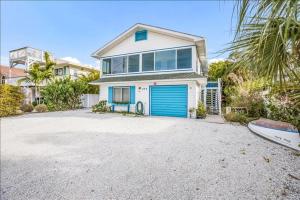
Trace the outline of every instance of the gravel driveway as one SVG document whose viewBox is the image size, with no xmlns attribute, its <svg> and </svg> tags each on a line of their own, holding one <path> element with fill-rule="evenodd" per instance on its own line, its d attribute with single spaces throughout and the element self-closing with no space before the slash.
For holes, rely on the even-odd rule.
<svg viewBox="0 0 300 200">
<path fill-rule="evenodd" d="M 189 119 L 154 117 L 138 117 L 124 116 L 117 114 L 95 114 L 85 110 L 75 111 L 34 114 L 1 119 L 1 199 L 15 200 L 20 199 L 78 199 L 82 200 L 101 199 L 229 199 L 299 199 L 300 195 L 300 164 L 300 157 L 296 152 L 263 139 L 253 134 L 245 127 L 237 125 L 210 123 L 199 120 Z"/>
</svg>

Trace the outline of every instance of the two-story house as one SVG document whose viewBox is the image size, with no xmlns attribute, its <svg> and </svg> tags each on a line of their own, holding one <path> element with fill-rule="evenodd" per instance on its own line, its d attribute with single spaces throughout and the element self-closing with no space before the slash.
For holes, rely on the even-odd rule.
<svg viewBox="0 0 300 200">
<path fill-rule="evenodd" d="M 99 59 L 103 74 L 100 79 L 91 83 L 100 85 L 100 100 L 107 100 L 108 104 L 116 111 L 127 111 L 136 112 L 136 103 L 141 102 L 143 106 L 145 115 L 187 117 L 190 108 L 197 108 L 201 93 L 201 88 L 205 87 L 207 82 L 207 67 L 205 38 L 198 36 L 153 26 L 142 24 L 136 24 L 102 47 L 92 54 L 92 57 Z"/>
</svg>

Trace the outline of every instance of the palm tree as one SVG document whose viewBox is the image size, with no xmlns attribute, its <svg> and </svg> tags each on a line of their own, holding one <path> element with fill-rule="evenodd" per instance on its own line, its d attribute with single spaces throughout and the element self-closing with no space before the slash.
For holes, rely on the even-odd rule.
<svg viewBox="0 0 300 200">
<path fill-rule="evenodd" d="M 260 1 L 240 0 L 236 6 L 238 14 L 238 22 L 235 37 L 230 48 L 228 50 L 236 52 L 239 52 L 239 60 L 238 65 L 247 67 L 260 76 L 265 77 L 272 81 L 273 84 L 279 84 L 282 89 L 292 91 L 294 100 L 296 99 L 299 105 L 300 99 L 300 71 L 300 6 L 299 0 L 266 0 Z"/>
<path fill-rule="evenodd" d="M 79 80 L 82 81 L 82 82 L 87 84 L 87 88 L 86 89 L 84 92 L 87 94 L 98 94 L 99 92 L 99 86 L 93 85 L 88 84 L 89 83 L 93 81 L 98 80 L 100 77 L 100 72 L 96 71 L 93 71 L 91 72 L 86 75 L 83 74 L 79 76 Z"/>
<path fill-rule="evenodd" d="M 45 52 L 44 56 L 45 60 L 45 64 L 41 66 L 40 63 L 34 63 L 32 64 L 27 72 L 27 76 L 19 80 L 18 81 L 19 85 L 22 82 L 33 83 L 35 88 L 35 96 L 38 93 L 40 84 L 44 81 L 48 82 L 53 76 L 53 67 L 55 64 L 50 58 L 50 56 L 48 52 Z M 38 100 L 38 104 L 40 101 L 41 100 Z"/>
</svg>

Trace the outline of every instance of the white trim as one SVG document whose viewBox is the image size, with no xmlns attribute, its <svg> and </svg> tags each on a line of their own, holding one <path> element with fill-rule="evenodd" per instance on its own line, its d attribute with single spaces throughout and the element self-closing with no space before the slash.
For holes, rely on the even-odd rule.
<svg viewBox="0 0 300 200">
<path fill-rule="evenodd" d="M 143 53 L 143 52 L 132 54 L 128 54 L 117 56 L 113 56 L 102 58 L 102 66 L 103 64 L 103 60 L 106 59 L 111 59 L 111 74 L 103 74 L 103 77 L 117 76 L 120 75 L 122 76 L 127 75 L 137 74 L 144 73 L 157 73 L 162 72 L 181 71 L 193 71 L 193 48 L 191 47 L 185 47 L 179 48 L 181 47 L 175 47 L 177 48 L 172 48 L 157 50 L 148 51 Z M 162 52 L 164 51 L 175 51 L 175 69 L 165 70 L 156 70 L 156 53 L 158 52 Z M 191 68 L 179 69 L 178 70 L 177 61 L 177 54 L 178 50 L 183 50 L 186 49 L 191 49 L 191 57 L 192 61 L 191 64 L 192 64 Z M 117 73 L 113 74 L 112 71 L 112 60 L 113 58 L 117 58 L 119 57 L 127 57 L 127 72 L 125 73 Z M 153 65 L 154 70 L 152 71 L 142 71 L 143 70 L 142 65 L 143 57 L 142 59 L 143 54 L 147 54 L 149 53 L 153 53 L 154 55 L 154 67 Z M 131 55 L 140 55 L 141 65 L 142 66 L 138 69 L 141 70 L 138 72 L 128 72 L 128 70 L 129 56 L 133 56 Z"/>
<path fill-rule="evenodd" d="M 137 23 L 139 24 L 136 24 L 124 32 L 111 41 L 106 44 L 102 47 L 95 51 L 91 56 L 97 58 L 102 57 L 98 54 L 100 54 L 107 49 L 114 46 L 114 44 L 119 42 L 125 39 L 127 36 L 140 29 L 146 29 L 146 30 L 160 33 L 178 38 L 196 42 L 199 41 L 204 40 L 204 38 L 202 37 L 179 32 L 163 28 L 147 25 Z"/>
<path fill-rule="evenodd" d="M 203 81 L 203 83 L 206 83 L 207 78 L 205 77 L 201 78 L 197 78 L 181 79 L 168 79 L 152 80 L 148 80 L 132 81 L 124 81 L 108 82 L 92 83 L 88 83 L 91 85 L 100 85 L 109 84 L 107 85 L 112 84 L 117 84 L 115 83 L 120 84 L 126 82 L 126 83 L 130 82 L 130 83 L 147 82 L 168 82 L 185 81 L 195 81 L 199 82 Z"/>
<path fill-rule="evenodd" d="M 103 75 L 102 78 L 115 77 L 131 76 L 138 75 L 145 75 L 162 74 L 170 74 L 170 72 L 173 73 L 182 73 L 184 72 L 189 73 L 193 72 L 193 68 L 188 68 L 186 69 L 167 70 L 151 71 L 134 72 L 128 73 L 109 74 Z"/>
</svg>

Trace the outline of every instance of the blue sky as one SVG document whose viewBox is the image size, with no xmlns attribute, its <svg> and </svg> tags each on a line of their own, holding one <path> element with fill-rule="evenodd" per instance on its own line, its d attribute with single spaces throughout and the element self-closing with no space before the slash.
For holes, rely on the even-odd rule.
<svg viewBox="0 0 300 200">
<path fill-rule="evenodd" d="M 217 56 L 215 53 L 225 47 L 228 42 L 232 39 L 235 22 L 232 17 L 233 1 L 221 1 L 175 2 L 161 2 L 157 1 L 149 2 L 137 2 L 133 1 L 123 2 L 77 1 L 62 1 L 64 2 L 50 1 L 41 2 L 33 1 L 28 2 L 24 1 L 6 2 L 1 1 L 1 64 L 8 64 L 8 51 L 17 48 L 25 46 L 30 46 L 52 52 L 56 58 L 67 57 L 77 58 L 81 63 L 95 65 L 95 59 L 90 57 L 91 53 L 134 24 L 138 22 L 167 28 L 206 37 L 207 41 L 208 59 L 227 57 L 224 55 Z"/>
</svg>

